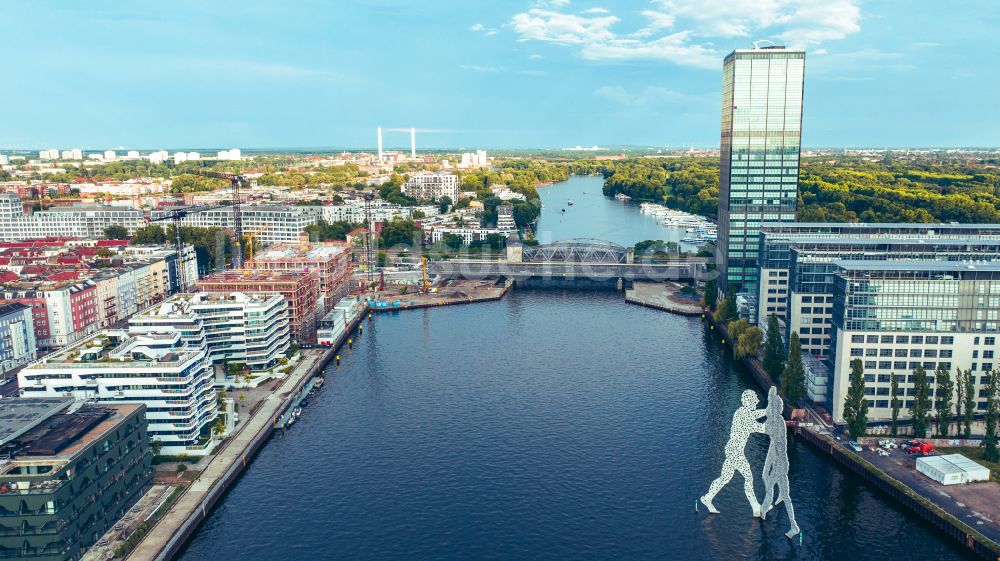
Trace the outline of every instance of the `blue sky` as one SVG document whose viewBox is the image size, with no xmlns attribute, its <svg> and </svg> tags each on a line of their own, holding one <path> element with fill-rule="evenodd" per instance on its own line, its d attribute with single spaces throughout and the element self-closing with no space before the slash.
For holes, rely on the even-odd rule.
<svg viewBox="0 0 1000 561">
<path fill-rule="evenodd" d="M 4 33 L 0 94 L 0 147 L 170 148 L 179 147 L 372 147 L 375 127 L 418 127 L 418 147 L 554 147 L 584 145 L 718 146 L 722 55 L 761 38 L 807 48 L 804 146 L 1000 146 L 1000 3 L 990 0 L 943 3 L 926 0 L 501 0 L 413 0 L 241 2 L 165 1 L 12 2 L 0 2 Z M 387 133 L 386 145 L 405 145 L 408 134 Z"/>
</svg>

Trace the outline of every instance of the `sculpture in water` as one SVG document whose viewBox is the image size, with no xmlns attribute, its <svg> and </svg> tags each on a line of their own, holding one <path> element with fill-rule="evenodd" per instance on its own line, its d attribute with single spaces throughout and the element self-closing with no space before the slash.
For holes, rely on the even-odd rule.
<svg viewBox="0 0 1000 561">
<path fill-rule="evenodd" d="M 789 491 L 786 427 L 782 416 L 783 401 L 773 386 L 769 391 L 767 408 L 757 410 L 758 400 L 756 392 L 747 389 L 741 396 L 742 406 L 735 411 L 732 422 L 730 438 L 725 447 L 725 457 L 720 476 L 712 482 L 708 492 L 699 500 L 711 513 L 718 513 L 712 502 L 717 493 L 730 481 L 737 471 L 742 475 L 744 482 L 744 491 L 753 511 L 754 516 L 764 518 L 768 512 L 778 504 L 784 503 L 792 527 L 785 534 L 790 538 L 800 533 L 795 518 Z M 754 489 L 754 475 L 745 453 L 745 446 L 753 433 L 767 434 L 771 440 L 762 475 L 766 490 L 763 505 L 758 502 Z"/>
</svg>

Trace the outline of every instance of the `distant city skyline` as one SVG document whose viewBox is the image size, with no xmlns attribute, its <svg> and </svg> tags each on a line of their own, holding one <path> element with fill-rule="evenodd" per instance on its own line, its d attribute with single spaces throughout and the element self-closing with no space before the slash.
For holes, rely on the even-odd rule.
<svg viewBox="0 0 1000 561">
<path fill-rule="evenodd" d="M 901 0 L 774 0 L 654 0 L 639 3 L 556 0 L 506 2 L 373 0 L 360 5 L 307 1 L 290 8 L 273 2 L 167 3 L 20 3 L 6 7 L 5 97 L 0 104 L 0 149 L 84 148 L 88 150 L 229 147 L 249 149 L 308 148 L 375 149 L 375 128 L 418 128 L 418 148 L 565 148 L 579 145 L 718 148 L 722 59 L 731 51 L 764 39 L 806 49 L 810 62 L 806 77 L 802 147 L 992 147 L 1000 145 L 1000 110 L 992 100 L 1000 79 L 994 71 L 1000 7 L 985 0 L 917 10 Z M 408 134 L 386 135 L 386 148 L 407 148 Z"/>
</svg>

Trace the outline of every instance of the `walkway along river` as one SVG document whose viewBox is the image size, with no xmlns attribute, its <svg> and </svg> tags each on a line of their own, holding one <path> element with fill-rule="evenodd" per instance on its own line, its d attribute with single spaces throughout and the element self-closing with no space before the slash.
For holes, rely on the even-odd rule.
<svg viewBox="0 0 1000 561">
<path fill-rule="evenodd" d="M 501 301 L 377 315 L 339 366 L 329 365 L 326 383 L 291 430 L 271 440 L 194 537 L 180 559 L 215 561 L 219 559 L 641 559 L 964 559 L 962 550 L 796 438 L 790 442 L 791 484 L 798 520 L 805 533 L 802 547 L 784 537 L 784 518 L 752 519 L 738 480 L 717 497 L 718 517 L 695 511 L 694 502 L 717 473 L 732 411 L 738 406 L 740 393 L 754 383 L 699 320 L 626 304 L 619 293 L 515 289 Z M 762 436 L 747 446 L 751 461 L 762 466 L 767 442 Z"/>
</svg>

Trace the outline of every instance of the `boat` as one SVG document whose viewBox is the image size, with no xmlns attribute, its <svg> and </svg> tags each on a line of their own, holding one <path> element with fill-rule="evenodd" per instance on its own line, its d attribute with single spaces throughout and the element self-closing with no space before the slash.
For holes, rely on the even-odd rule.
<svg viewBox="0 0 1000 561">
<path fill-rule="evenodd" d="M 686 237 L 681 239 L 681 243 L 694 244 L 701 244 L 707 242 L 703 238 L 697 237 Z"/>
<path fill-rule="evenodd" d="M 564 208 L 560 211 L 563 213 L 567 212 L 566 211 L 566 209 Z"/>
<path fill-rule="evenodd" d="M 315 380 L 314 385 L 315 388 L 320 388 L 325 382 L 325 378 L 321 377 L 317 377 Z"/>
<path fill-rule="evenodd" d="M 571 200 L 568 200 L 567 203 L 568 206 L 571 206 L 575 203 Z"/>
<path fill-rule="evenodd" d="M 631 197 L 623 193 L 618 193 L 615 195 L 615 199 L 622 201 L 626 201 L 631 200 Z"/>
</svg>

